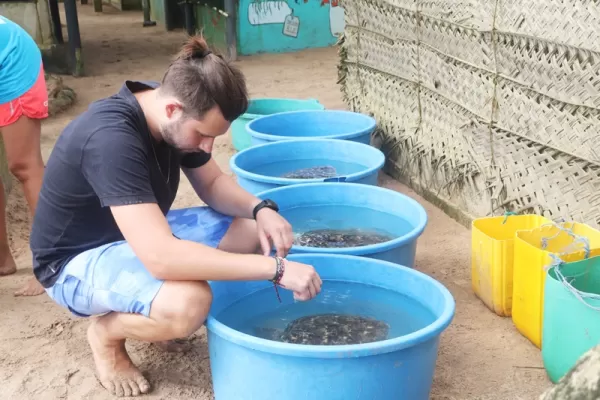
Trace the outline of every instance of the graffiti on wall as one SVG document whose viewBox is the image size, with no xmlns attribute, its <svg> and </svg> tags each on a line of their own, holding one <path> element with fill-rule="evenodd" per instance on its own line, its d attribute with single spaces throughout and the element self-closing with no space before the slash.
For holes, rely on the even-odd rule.
<svg viewBox="0 0 600 400">
<path fill-rule="evenodd" d="M 338 0 L 241 0 L 240 5 L 240 12 L 239 29 L 241 41 L 240 45 L 242 54 L 251 54 L 257 52 L 275 52 L 296 49 L 327 46 L 335 43 L 336 37 L 344 31 L 344 11 Z M 247 12 L 247 25 L 244 21 L 243 14 Z M 288 42 L 295 39 L 297 42 Z M 257 48 L 259 44 L 263 48 Z"/>
</svg>

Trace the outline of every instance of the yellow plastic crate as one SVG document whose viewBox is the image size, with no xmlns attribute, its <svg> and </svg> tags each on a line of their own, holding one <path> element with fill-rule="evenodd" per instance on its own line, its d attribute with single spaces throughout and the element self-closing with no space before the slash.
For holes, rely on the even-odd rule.
<svg viewBox="0 0 600 400">
<path fill-rule="evenodd" d="M 513 296 L 512 319 L 514 324 L 520 333 L 526 337 L 536 346 L 541 349 L 544 289 L 546 274 L 546 267 L 552 263 L 551 253 L 557 256 L 564 261 L 569 262 L 584 260 L 585 254 L 581 243 L 575 243 L 575 238 L 556 226 L 544 226 L 533 230 L 517 232 L 514 245 Z M 590 257 L 600 253 L 600 231 L 596 230 L 585 224 L 568 222 L 559 224 L 566 228 L 570 228 L 575 235 L 588 238 L 590 247 Z M 547 245 L 544 250 L 542 242 L 543 238 L 547 240 Z"/>
<path fill-rule="evenodd" d="M 472 241 L 471 245 L 472 287 L 475 294 L 487 307 L 498 315 L 506 317 L 511 316 L 513 289 L 513 248 L 516 232 L 520 230 L 529 230 L 551 222 L 551 220 L 539 215 L 516 215 L 480 218 L 472 221 Z"/>
</svg>

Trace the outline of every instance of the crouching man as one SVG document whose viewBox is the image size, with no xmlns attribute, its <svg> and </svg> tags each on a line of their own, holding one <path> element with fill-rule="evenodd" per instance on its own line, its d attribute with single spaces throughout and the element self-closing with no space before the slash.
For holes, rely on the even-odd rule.
<svg viewBox="0 0 600 400">
<path fill-rule="evenodd" d="M 210 155 L 215 138 L 226 133 L 232 121 L 245 112 L 248 102 L 245 80 L 241 72 L 208 49 L 202 37 L 191 37 L 164 74 L 162 83 L 126 81 L 118 93 L 94 103 L 67 126 L 60 136 L 49 158 L 32 230 L 31 243 L 36 277 L 54 301 L 80 317 L 94 316 L 88 330 L 88 338 L 101 384 L 115 396 L 130 396 L 148 392 L 151 386 L 132 362 L 125 349 L 126 338 L 158 343 L 188 336 L 201 327 L 210 308 L 212 297 L 207 280 L 273 280 L 294 293 L 297 300 L 309 300 L 320 292 L 322 281 L 312 266 L 284 260 L 293 240 L 291 225 L 277 213 L 277 204 L 259 199 L 245 191 L 221 171 Z M 209 206 L 170 211 L 180 182 L 181 168 L 198 195 Z M 279 257 L 269 257 L 273 245 Z"/>
</svg>

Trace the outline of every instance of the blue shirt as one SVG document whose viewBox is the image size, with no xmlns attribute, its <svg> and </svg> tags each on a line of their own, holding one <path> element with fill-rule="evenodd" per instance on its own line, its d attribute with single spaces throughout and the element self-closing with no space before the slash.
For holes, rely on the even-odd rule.
<svg viewBox="0 0 600 400">
<path fill-rule="evenodd" d="M 35 83 L 39 75 L 42 62 L 41 53 L 33 38 L 20 26 L 5 17 L 0 16 L 0 105 L 15 99 L 26 93 Z"/>
</svg>

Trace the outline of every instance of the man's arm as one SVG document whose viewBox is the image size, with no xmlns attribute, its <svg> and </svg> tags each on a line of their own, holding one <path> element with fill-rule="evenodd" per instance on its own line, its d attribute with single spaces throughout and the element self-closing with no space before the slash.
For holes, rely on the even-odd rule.
<svg viewBox="0 0 600 400">
<path fill-rule="evenodd" d="M 174 237 L 168 224 L 157 204 L 134 204 L 134 205 L 112 206 L 111 210 L 116 222 L 128 243 L 152 275 L 158 279 L 167 280 L 266 280 L 274 277 L 276 270 L 276 261 L 272 258 L 259 255 L 229 253 L 191 241 L 181 240 Z"/>
<path fill-rule="evenodd" d="M 216 162 L 212 158 L 205 164 L 196 168 L 188 168 L 182 167 L 182 169 L 189 180 L 198 196 L 210 207 L 224 214 L 232 216 L 253 219 L 252 213 L 254 208 L 261 200 L 249 193 L 239 186 L 235 180 L 223 173 Z"/>
<path fill-rule="evenodd" d="M 147 148 L 136 132 L 131 132 L 125 124 L 114 124 L 103 126 L 89 138 L 82 151 L 81 166 L 82 172 L 98 197 L 103 207 L 109 207 L 121 232 L 137 256 L 152 275 L 159 279 L 170 280 L 258 280 L 274 278 L 276 269 L 276 260 L 260 255 L 244 255 L 232 254 L 190 241 L 180 240 L 174 237 L 169 226 L 156 201 L 151 184 Z"/>
</svg>

